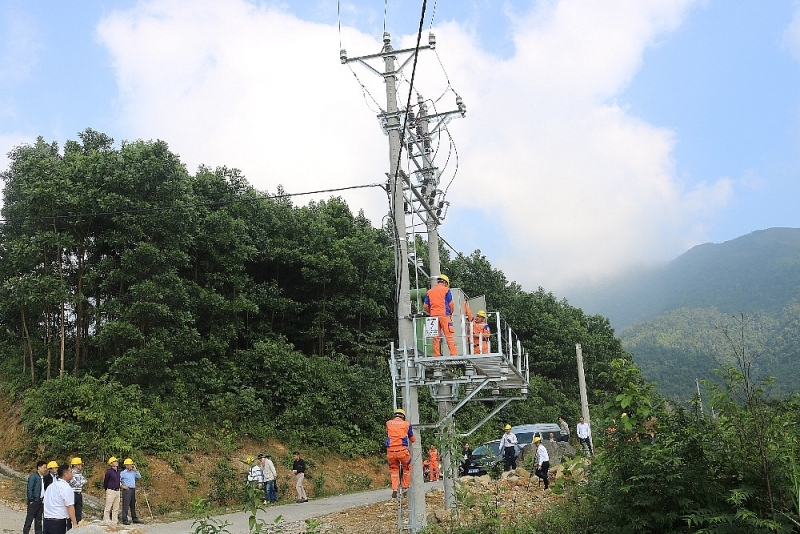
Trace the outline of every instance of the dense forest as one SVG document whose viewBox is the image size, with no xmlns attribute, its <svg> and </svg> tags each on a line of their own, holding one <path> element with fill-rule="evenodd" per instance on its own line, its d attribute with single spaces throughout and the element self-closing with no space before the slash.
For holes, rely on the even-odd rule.
<svg viewBox="0 0 800 534">
<path fill-rule="evenodd" d="M 107 135 L 88 129 L 62 148 L 42 140 L 13 150 L 5 181 L 1 245 L 0 347 L 3 385 L 24 404 L 23 417 L 31 436 L 30 449 L 59 454 L 78 451 L 176 450 L 208 440 L 275 437 L 290 442 L 309 442 L 346 454 L 370 454 L 380 451 L 384 422 L 392 406 L 391 382 L 385 358 L 396 331 L 392 235 L 351 211 L 339 197 L 298 207 L 280 189 L 272 195 L 254 190 L 238 170 L 201 168 L 192 176 L 163 141 L 122 142 L 118 148 Z M 508 280 L 479 253 L 452 256 L 442 249 L 442 264 L 455 286 L 472 295 L 485 294 L 491 310 L 501 310 L 532 354 L 530 366 L 536 386 L 527 402 L 509 406 L 502 415 L 510 421 L 554 421 L 559 413 L 578 415 L 574 345 L 582 342 L 594 402 L 610 387 L 609 363 L 626 356 L 605 318 L 587 315 L 541 289 L 531 294 Z M 467 429 L 491 408 L 476 405 L 462 411 L 458 424 Z M 434 404 L 420 408 L 433 421 Z"/>
</svg>

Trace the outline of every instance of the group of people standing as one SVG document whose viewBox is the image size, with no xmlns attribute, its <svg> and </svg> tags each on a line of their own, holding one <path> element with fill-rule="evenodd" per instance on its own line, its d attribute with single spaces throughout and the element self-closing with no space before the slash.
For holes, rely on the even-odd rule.
<svg viewBox="0 0 800 534">
<path fill-rule="evenodd" d="M 27 507 L 23 530 L 23 534 L 29 534 L 32 525 L 36 534 L 63 534 L 73 526 L 78 524 L 82 516 L 82 490 L 87 480 L 81 473 L 83 467 L 81 459 L 76 457 L 69 463 L 59 464 L 55 461 L 47 462 L 41 460 L 37 462 L 35 472 L 28 476 L 26 493 Z"/>
<path fill-rule="evenodd" d="M 83 518 L 83 490 L 88 480 L 83 473 L 83 463 L 81 458 L 75 457 L 68 463 L 37 461 L 36 470 L 28 476 L 26 493 L 27 505 L 26 517 L 23 528 L 23 534 L 29 534 L 32 526 L 35 534 L 62 534 L 79 524 Z M 122 496 L 123 524 L 131 524 L 127 519 L 129 510 L 133 523 L 141 523 L 136 514 L 136 501 L 135 492 L 136 482 L 141 476 L 130 457 L 124 461 L 125 471 L 118 472 L 119 461 L 114 456 L 108 460 L 109 468 L 105 475 L 103 485 L 106 495 L 103 519 L 116 524 Z"/>
<path fill-rule="evenodd" d="M 123 463 L 124 469 L 119 471 L 119 460 L 113 456 L 107 460 L 108 468 L 104 476 L 103 487 L 105 494 L 105 505 L 102 520 L 117 525 L 120 506 L 120 496 L 122 504 L 122 524 L 129 525 L 131 521 L 135 523 L 142 523 L 136 513 L 136 484 L 141 475 L 131 458 L 126 458 Z M 127 520 L 129 511 L 132 521 Z"/>
<path fill-rule="evenodd" d="M 277 471 L 273 461 L 271 455 L 261 453 L 254 459 L 255 463 L 249 470 L 247 478 L 248 484 L 254 489 L 263 489 L 264 493 L 263 504 L 272 504 L 278 502 L 277 477 Z M 297 492 L 297 496 L 296 503 L 308 502 L 308 498 L 304 488 L 304 481 L 306 469 L 306 464 L 305 460 L 301 458 L 299 452 L 295 451 L 293 454 L 292 473 L 295 478 L 295 488 Z M 251 494 L 251 505 L 256 505 Z"/>
</svg>

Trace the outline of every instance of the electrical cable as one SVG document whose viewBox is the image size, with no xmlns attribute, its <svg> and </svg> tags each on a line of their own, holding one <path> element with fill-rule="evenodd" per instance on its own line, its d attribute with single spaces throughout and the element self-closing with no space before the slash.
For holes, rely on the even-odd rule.
<svg viewBox="0 0 800 534">
<path fill-rule="evenodd" d="M 348 66 L 351 72 L 356 79 L 362 91 L 362 95 L 369 110 L 377 115 L 379 115 L 386 112 L 383 109 L 380 104 L 362 82 L 349 62 Z M 378 109 L 378 111 L 372 108 L 367 100 L 367 95 L 369 95 L 369 98 L 374 102 Z"/>
</svg>

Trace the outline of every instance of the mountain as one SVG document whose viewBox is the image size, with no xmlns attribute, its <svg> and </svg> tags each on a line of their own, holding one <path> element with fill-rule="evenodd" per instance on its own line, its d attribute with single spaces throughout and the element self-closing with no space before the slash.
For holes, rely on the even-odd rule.
<svg viewBox="0 0 800 534">
<path fill-rule="evenodd" d="M 800 228 L 773 228 L 754 232 L 720 244 L 709 243 L 696 246 L 672 261 L 660 266 L 629 273 L 596 286 L 581 290 L 569 297 L 570 302 L 591 314 L 600 314 L 608 317 L 615 328 L 620 330 L 636 322 L 647 321 L 663 313 L 681 308 L 715 307 L 725 313 L 765 311 L 776 313 L 794 298 L 800 297 Z"/>
<path fill-rule="evenodd" d="M 600 314 L 609 318 L 627 350 L 631 352 L 647 378 L 657 382 L 662 393 L 686 398 L 695 391 L 695 378 L 714 378 L 713 369 L 734 363 L 733 341 L 740 340 L 753 360 L 752 373 L 757 380 L 776 375 L 775 392 L 788 393 L 800 390 L 792 378 L 800 368 L 800 346 L 796 342 L 800 337 L 800 228 L 774 228 L 754 232 L 723 243 L 698 245 L 674 260 L 656 267 L 631 273 L 570 296 L 570 302 L 590 314 Z"/>
</svg>

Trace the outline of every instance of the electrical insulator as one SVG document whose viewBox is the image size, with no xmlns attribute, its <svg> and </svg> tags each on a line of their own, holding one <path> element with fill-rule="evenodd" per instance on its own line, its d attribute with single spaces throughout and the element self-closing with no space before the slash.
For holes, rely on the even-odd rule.
<svg viewBox="0 0 800 534">
<path fill-rule="evenodd" d="M 404 213 L 409 214 L 411 213 L 410 208 L 410 207 L 407 201 L 404 201 Z"/>
<path fill-rule="evenodd" d="M 438 204 L 438 208 L 441 210 L 444 206 L 445 202 L 444 201 L 440 201 Z"/>
<path fill-rule="evenodd" d="M 425 154 L 430 154 L 431 152 L 431 143 L 429 138 L 425 136 L 424 143 Z"/>
<path fill-rule="evenodd" d="M 429 34 L 429 45 L 431 49 L 435 49 L 436 43 L 436 39 L 435 35 L 431 32 Z"/>
<path fill-rule="evenodd" d="M 388 45 L 391 41 L 390 35 L 389 32 L 384 32 L 383 35 L 383 41 L 385 45 Z"/>
<path fill-rule="evenodd" d="M 459 110 L 462 114 L 463 116 L 466 112 L 466 107 L 461 96 L 457 96 L 456 99 L 456 104 Z"/>
<path fill-rule="evenodd" d="M 410 154 L 413 150 L 414 143 L 413 140 L 409 140 L 407 144 L 407 150 Z"/>
<path fill-rule="evenodd" d="M 347 62 L 347 53 L 345 49 L 341 49 L 340 52 L 340 60 L 342 64 L 346 64 Z"/>
<path fill-rule="evenodd" d="M 407 115 L 409 121 L 413 121 L 415 117 L 415 116 L 414 112 L 410 110 Z"/>
</svg>

